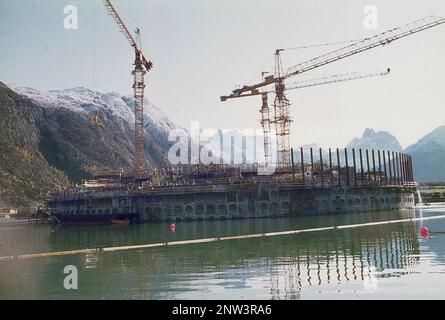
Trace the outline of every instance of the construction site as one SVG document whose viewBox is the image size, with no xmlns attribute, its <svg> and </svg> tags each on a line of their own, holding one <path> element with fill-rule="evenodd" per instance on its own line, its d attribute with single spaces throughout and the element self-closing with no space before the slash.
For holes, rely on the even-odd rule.
<svg viewBox="0 0 445 320">
<path fill-rule="evenodd" d="M 133 85 L 135 105 L 134 141 L 135 151 L 133 168 L 116 172 L 97 172 L 94 178 L 74 188 L 49 195 L 46 202 L 46 208 L 55 221 L 62 223 L 135 223 L 140 222 L 230 219 L 350 213 L 410 208 L 415 205 L 416 183 L 414 182 L 411 156 L 391 150 L 377 150 L 336 148 L 327 150 L 315 149 L 291 148 L 291 122 L 290 102 L 286 96 L 286 91 L 375 77 L 388 76 L 390 69 L 372 73 L 347 73 L 291 82 L 301 74 L 390 43 L 445 23 L 445 19 L 433 15 L 368 38 L 356 41 L 340 49 L 327 53 L 286 69 L 283 65 L 281 54 L 285 49 L 275 49 L 275 69 L 273 74 L 261 73 L 261 82 L 242 86 L 219 98 L 222 102 L 247 97 L 261 96 L 260 109 L 264 149 L 264 160 L 253 163 L 226 164 L 185 164 L 149 169 L 144 167 L 144 77 L 154 66 L 141 50 L 140 29 L 132 33 L 110 0 L 105 0 L 105 7 L 134 51 Z M 91 115 L 92 127 L 104 126 L 97 115 Z M 272 174 L 264 175 L 259 173 L 265 168 L 273 168 Z M 273 103 L 269 104 L 269 95 L 274 95 Z"/>
</svg>

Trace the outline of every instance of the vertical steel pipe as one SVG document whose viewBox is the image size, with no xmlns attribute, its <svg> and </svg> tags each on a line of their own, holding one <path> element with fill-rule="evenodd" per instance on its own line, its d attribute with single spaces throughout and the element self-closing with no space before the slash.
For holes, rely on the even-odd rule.
<svg viewBox="0 0 445 320">
<path fill-rule="evenodd" d="M 301 146 L 300 150 L 301 162 L 302 178 L 302 182 L 304 183 L 305 181 L 305 177 L 304 162 L 304 158 L 303 149 Z"/>
<path fill-rule="evenodd" d="M 295 173 L 294 158 L 294 151 L 292 147 L 291 150 L 291 157 L 292 173 L 292 181 L 295 182 Z"/>
<path fill-rule="evenodd" d="M 386 153 L 383 149 L 382 152 L 383 157 L 384 173 L 384 178 L 385 184 L 387 184 L 388 176 L 387 172 L 386 157 Z"/>
<path fill-rule="evenodd" d="M 314 173 L 315 175 L 313 156 L 313 149 L 311 146 L 310 150 L 310 154 L 311 166 L 311 174 L 312 182 L 314 182 Z"/>
<path fill-rule="evenodd" d="M 341 184 L 341 172 L 340 161 L 339 148 L 336 148 L 337 159 L 338 171 L 338 185 L 340 188 Z"/>
<path fill-rule="evenodd" d="M 381 153 L 379 149 L 378 152 L 378 157 L 379 173 L 379 183 L 381 182 L 382 174 L 381 159 Z"/>
<path fill-rule="evenodd" d="M 397 183 L 397 175 L 395 157 L 395 153 L 393 150 L 392 155 L 392 161 L 393 169 L 394 183 Z"/>
<path fill-rule="evenodd" d="M 324 172 L 323 163 L 322 148 L 319 148 L 320 165 L 321 175 L 321 183 L 323 187 L 324 181 Z"/>
<path fill-rule="evenodd" d="M 356 149 L 352 148 L 353 161 L 354 173 L 354 184 L 357 185 L 357 174 L 356 163 L 355 150 Z"/>
<path fill-rule="evenodd" d="M 347 148 L 344 149 L 345 154 L 345 158 L 346 172 L 346 176 L 347 186 L 350 186 L 349 173 L 348 157 Z"/>
<path fill-rule="evenodd" d="M 330 184 L 332 185 L 334 180 L 333 175 L 332 160 L 331 148 L 329 148 L 329 166 L 331 181 L 330 179 Z"/>
<path fill-rule="evenodd" d="M 370 168 L 369 155 L 369 151 L 370 150 L 366 149 L 366 153 L 367 169 L 367 181 L 371 180 L 370 179 Z"/>
<path fill-rule="evenodd" d="M 392 182 L 392 176 L 391 161 L 391 155 L 390 151 L 387 151 L 388 156 L 388 160 L 389 176 L 389 180 L 391 184 Z"/>
</svg>

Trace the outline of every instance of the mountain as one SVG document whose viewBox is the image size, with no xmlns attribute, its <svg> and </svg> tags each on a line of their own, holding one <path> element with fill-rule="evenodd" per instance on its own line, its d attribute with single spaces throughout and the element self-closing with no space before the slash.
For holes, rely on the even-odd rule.
<svg viewBox="0 0 445 320">
<path fill-rule="evenodd" d="M 387 131 L 380 131 L 376 132 L 374 129 L 366 128 L 361 138 L 354 137 L 351 141 L 347 146 L 347 148 L 356 148 L 382 150 L 387 150 L 401 152 L 402 148 L 400 144 L 396 138 Z"/>
<path fill-rule="evenodd" d="M 68 186 L 69 181 L 65 174 L 50 165 L 38 148 L 41 135 L 37 123 L 42 120 L 41 113 L 34 105 L 11 90 L 0 82 L 0 129 L 2 133 L 0 137 L 0 206 L 31 205 L 35 201 L 43 199 L 47 192 Z"/>
<path fill-rule="evenodd" d="M 406 148 L 404 152 L 412 156 L 413 162 L 414 176 L 415 180 L 432 182 L 445 181 L 445 125 L 437 128 L 430 133 L 421 138 L 418 142 Z"/>
<path fill-rule="evenodd" d="M 440 182 L 445 181 L 445 125 L 435 129 L 430 133 L 421 138 L 418 142 L 406 148 L 403 152 L 412 156 L 414 175 L 414 179 L 417 181 Z M 349 148 L 376 149 L 381 149 L 402 152 L 401 145 L 394 136 L 387 132 L 383 131 L 376 132 L 375 130 L 366 128 L 361 138 L 355 138 L 346 146 Z"/>
<path fill-rule="evenodd" d="M 0 128 L 2 132 L 0 143 L 1 154 L 0 159 L 0 192 L 4 202 L 16 202 L 22 204 L 40 203 L 47 191 L 56 190 L 89 177 L 95 170 L 108 170 L 131 169 L 134 156 L 134 148 L 133 144 L 134 130 L 133 98 L 113 92 L 103 93 L 80 87 L 71 89 L 44 92 L 30 88 L 0 83 Z M 172 143 L 168 141 L 169 131 L 178 127 L 173 123 L 155 106 L 146 100 L 145 105 L 145 144 L 146 166 L 159 166 L 167 163 L 167 152 Z M 89 120 L 92 114 L 99 116 L 103 123 L 103 127 L 94 127 Z M 46 181 L 40 188 L 39 181 Z"/>
</svg>

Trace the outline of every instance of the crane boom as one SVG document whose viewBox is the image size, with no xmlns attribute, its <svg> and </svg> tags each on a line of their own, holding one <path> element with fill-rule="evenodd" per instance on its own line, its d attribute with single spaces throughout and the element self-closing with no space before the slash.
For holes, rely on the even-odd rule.
<svg viewBox="0 0 445 320">
<path fill-rule="evenodd" d="M 108 12 L 113 18 L 120 29 L 122 34 L 123 34 L 129 43 L 135 50 L 139 50 L 137 43 L 132 35 L 126 26 L 122 18 L 117 10 L 110 0 L 104 0 L 104 4 L 107 8 Z"/>
<path fill-rule="evenodd" d="M 299 64 L 288 69 L 284 78 L 288 78 L 293 76 L 322 66 L 374 48 L 388 44 L 394 41 L 419 32 L 425 30 L 432 28 L 445 22 L 445 18 L 438 17 L 431 15 L 400 27 L 392 29 L 342 48 L 320 56 Z"/>
<path fill-rule="evenodd" d="M 445 18 L 443 18 L 431 15 L 400 27 L 392 29 L 377 35 L 357 42 L 353 44 L 317 57 L 289 68 L 285 74 L 280 77 L 270 77 L 259 83 L 252 85 L 247 85 L 232 91 L 232 95 L 239 95 L 245 92 L 249 91 L 275 83 L 279 82 L 291 77 L 314 69 L 365 51 L 370 49 L 388 44 L 394 41 L 419 32 L 439 25 L 445 23 Z M 277 54 L 284 49 L 277 49 L 275 54 Z"/>
<path fill-rule="evenodd" d="M 145 67 L 146 71 L 149 71 L 153 65 L 151 61 L 145 57 L 142 51 L 137 42 L 131 33 L 126 26 L 121 16 L 111 1 L 112 0 L 104 0 L 104 4 L 107 9 L 110 16 L 112 17 L 122 33 L 129 43 L 134 49 L 137 54 L 138 54 L 141 61 L 141 64 Z"/>
<path fill-rule="evenodd" d="M 367 78 L 375 77 L 380 76 L 385 76 L 390 73 L 390 69 L 388 67 L 386 70 L 381 72 L 367 73 L 362 74 L 357 72 L 353 73 L 348 73 L 322 77 L 301 81 L 290 83 L 286 86 L 284 90 L 286 91 L 303 88 L 335 83 Z M 275 91 L 273 90 L 268 90 L 260 91 L 255 89 L 248 93 L 237 95 L 222 96 L 220 101 L 225 101 L 228 99 L 240 98 L 244 97 L 261 95 L 265 93 L 267 94 Z"/>
<path fill-rule="evenodd" d="M 390 68 L 388 68 L 382 72 L 365 74 L 355 73 L 349 73 L 336 75 L 329 77 L 324 77 L 302 81 L 291 83 L 286 87 L 286 90 L 291 90 L 304 88 L 316 86 L 321 85 L 343 82 L 354 80 L 388 75 L 390 72 Z M 271 92 L 273 91 L 268 91 Z"/>
</svg>

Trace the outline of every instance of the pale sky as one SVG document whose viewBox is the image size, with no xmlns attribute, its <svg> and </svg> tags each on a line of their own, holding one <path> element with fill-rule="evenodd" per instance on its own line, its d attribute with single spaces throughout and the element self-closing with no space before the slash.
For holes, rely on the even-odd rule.
<svg viewBox="0 0 445 320">
<path fill-rule="evenodd" d="M 258 81 L 261 71 L 272 70 L 274 49 L 364 38 L 432 14 L 445 17 L 445 2 L 441 0 L 377 0 L 373 1 L 277 0 L 113 0 L 131 30 L 140 27 L 144 52 L 154 63 L 154 69 L 147 76 L 146 96 L 164 111 L 171 120 L 188 129 L 192 120 L 199 120 L 203 128 L 239 129 L 259 127 L 261 97 L 244 98 L 221 103 L 218 96 L 229 93 L 238 84 L 249 84 Z M 372 50 L 309 72 L 312 76 L 360 71 L 364 72 L 382 70 L 389 66 L 393 72 L 388 76 L 291 91 L 288 92 L 293 120 L 292 127 L 292 144 L 296 146 L 314 142 L 323 147 L 345 146 L 354 136 L 360 136 L 366 127 L 389 131 L 396 136 L 404 147 L 415 142 L 422 136 L 437 127 L 445 124 L 445 91 L 441 82 L 445 71 L 445 24 L 395 42 L 388 46 Z M 106 11 L 101 0 L 0 0 L 0 81 L 24 85 L 43 90 L 59 89 L 80 86 L 102 91 L 114 91 L 131 95 L 133 52 Z M 283 52 L 283 65 L 288 67 L 340 47 L 332 46 L 303 50 Z M 66 5 L 77 5 L 79 13 L 78 30 L 66 30 L 63 25 L 65 16 L 63 10 Z M 368 5 L 374 5 L 378 10 L 378 30 L 367 30 L 362 23 L 366 16 L 363 10 Z M 309 78 L 302 75 L 296 80 Z"/>
</svg>

